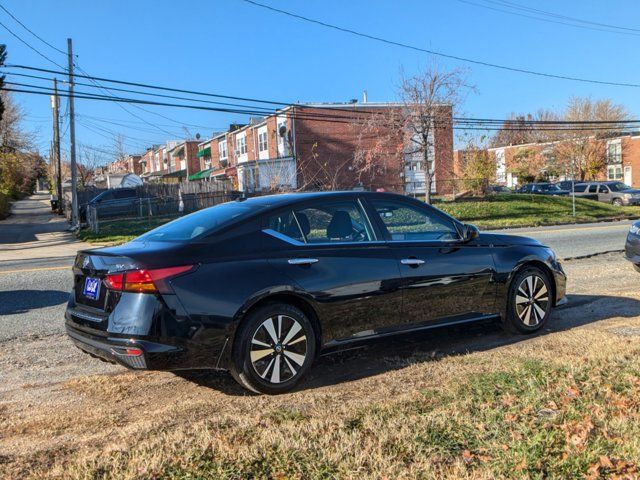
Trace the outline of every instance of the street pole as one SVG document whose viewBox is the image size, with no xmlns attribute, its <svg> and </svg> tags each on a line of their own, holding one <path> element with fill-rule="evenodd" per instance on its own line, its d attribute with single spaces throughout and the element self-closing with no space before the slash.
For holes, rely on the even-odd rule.
<svg viewBox="0 0 640 480">
<path fill-rule="evenodd" d="M 576 215 L 575 194 L 575 175 L 574 160 L 572 157 L 571 163 L 571 167 L 572 187 L 572 211 L 574 218 Z"/>
<path fill-rule="evenodd" d="M 56 195 L 58 199 L 58 206 L 57 211 L 60 215 L 63 211 L 62 194 L 61 163 L 61 154 L 59 128 L 59 99 L 57 87 L 57 79 L 53 78 L 54 94 L 52 98 L 53 118 L 53 135 L 54 133 L 53 149 L 56 173 L 55 183 L 56 181 Z"/>
<path fill-rule="evenodd" d="M 69 114 L 70 154 L 72 202 L 71 223 L 71 229 L 79 228 L 78 215 L 77 182 L 76 150 L 75 129 L 75 123 L 74 100 L 73 92 L 74 88 L 73 67 L 73 55 L 72 38 L 67 38 L 68 54 L 68 65 L 69 87 Z"/>
</svg>

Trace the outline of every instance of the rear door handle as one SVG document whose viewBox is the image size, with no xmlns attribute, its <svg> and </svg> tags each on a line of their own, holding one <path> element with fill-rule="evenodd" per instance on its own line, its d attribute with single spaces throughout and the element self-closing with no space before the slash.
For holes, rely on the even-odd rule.
<svg viewBox="0 0 640 480">
<path fill-rule="evenodd" d="M 292 265 L 311 265 L 316 263 L 320 260 L 313 258 L 294 258 L 288 260 L 288 263 Z"/>
<path fill-rule="evenodd" d="M 400 260 L 401 264 L 416 267 L 424 264 L 425 262 L 426 261 L 420 259 L 414 258 L 408 258 Z"/>
</svg>

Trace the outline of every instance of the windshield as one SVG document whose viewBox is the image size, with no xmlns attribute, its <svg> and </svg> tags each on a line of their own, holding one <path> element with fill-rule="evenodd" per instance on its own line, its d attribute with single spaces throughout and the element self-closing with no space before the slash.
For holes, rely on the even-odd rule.
<svg viewBox="0 0 640 480">
<path fill-rule="evenodd" d="M 137 242 L 160 242 L 164 241 L 171 242 L 192 240 L 203 236 L 223 226 L 246 217 L 253 213 L 265 207 L 252 205 L 234 201 L 222 204 L 196 212 L 163 225 L 133 240 Z"/>
<path fill-rule="evenodd" d="M 630 189 L 631 187 L 621 182 L 614 182 L 616 183 L 607 184 L 611 191 L 618 192 L 618 191 Z"/>
</svg>

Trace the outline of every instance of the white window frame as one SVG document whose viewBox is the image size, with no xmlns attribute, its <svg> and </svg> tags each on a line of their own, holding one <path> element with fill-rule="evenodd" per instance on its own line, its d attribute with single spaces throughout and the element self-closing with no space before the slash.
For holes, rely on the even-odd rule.
<svg viewBox="0 0 640 480">
<path fill-rule="evenodd" d="M 227 141 L 226 139 L 225 139 L 218 142 L 218 148 L 219 156 L 220 160 L 225 160 L 228 158 Z"/>
<path fill-rule="evenodd" d="M 247 155 L 248 150 L 247 148 L 246 131 L 236 135 L 236 155 L 238 158 L 238 162 L 245 162 L 248 160 Z"/>
</svg>

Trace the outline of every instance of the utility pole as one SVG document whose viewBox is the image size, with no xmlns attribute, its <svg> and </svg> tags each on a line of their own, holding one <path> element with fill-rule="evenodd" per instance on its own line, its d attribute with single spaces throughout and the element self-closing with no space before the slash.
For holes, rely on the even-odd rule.
<svg viewBox="0 0 640 480">
<path fill-rule="evenodd" d="M 72 39 L 68 37 L 67 41 L 68 51 L 69 101 L 69 113 L 70 153 L 71 179 L 72 200 L 71 204 L 72 208 L 71 217 L 71 229 L 79 228 L 78 208 L 77 189 L 77 177 L 76 154 L 75 127 L 74 98 L 73 94 L 74 86 L 73 54 Z"/>
<path fill-rule="evenodd" d="M 53 145 L 53 153 L 55 164 L 56 176 L 55 180 L 56 184 L 56 195 L 58 199 L 58 206 L 57 210 L 60 215 L 63 211 L 63 204 L 61 180 L 61 154 L 59 130 L 59 99 L 57 87 L 57 79 L 54 77 L 53 82 L 54 95 L 52 97 L 53 119 L 53 134 L 54 138 Z"/>
</svg>

